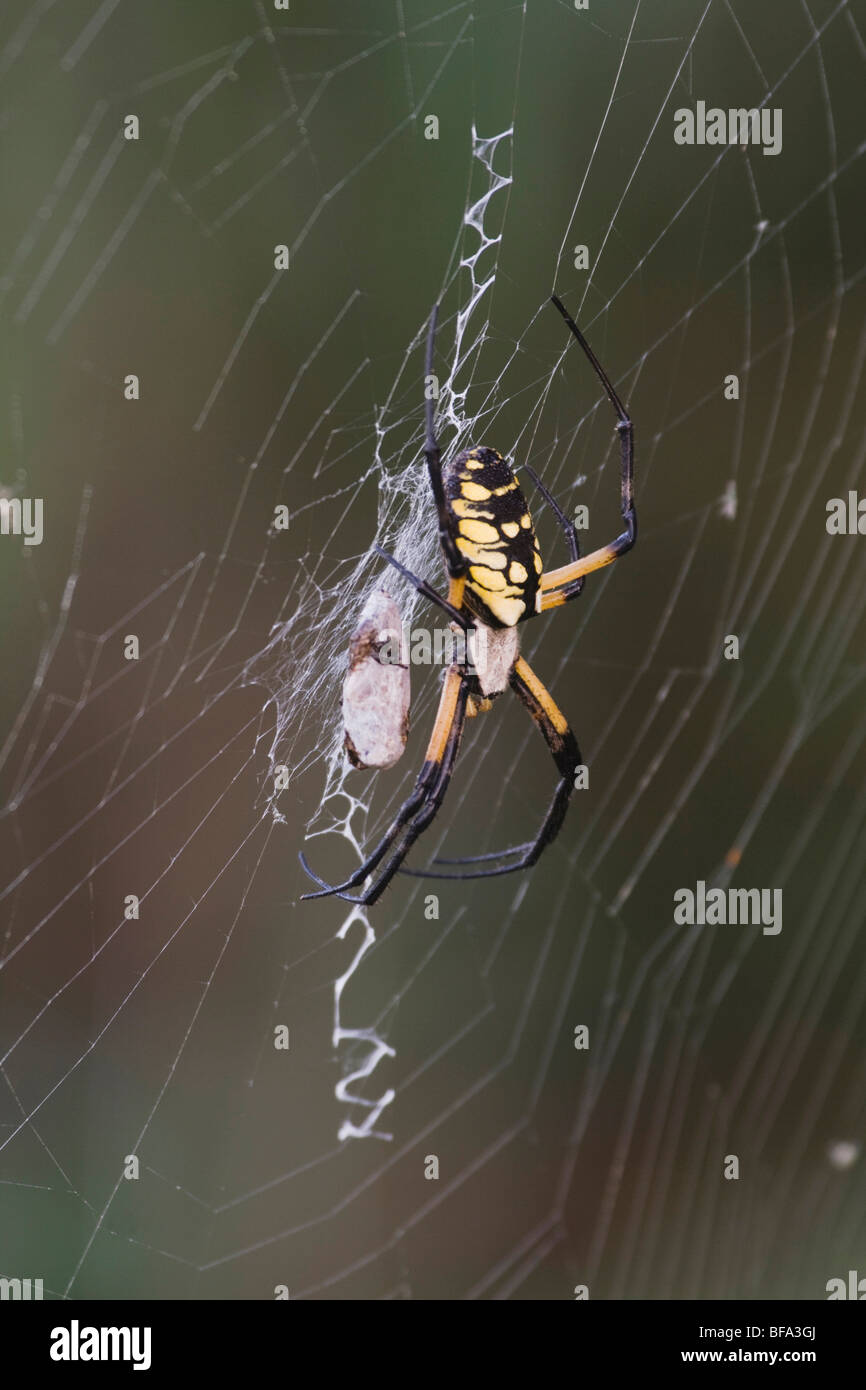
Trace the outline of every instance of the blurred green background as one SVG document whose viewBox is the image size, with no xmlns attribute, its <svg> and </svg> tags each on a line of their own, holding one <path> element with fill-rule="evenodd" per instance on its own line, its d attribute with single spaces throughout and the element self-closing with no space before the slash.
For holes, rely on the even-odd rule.
<svg viewBox="0 0 866 1390">
<path fill-rule="evenodd" d="M 72 1298 L 270 1298 L 281 1284 L 295 1297 L 571 1298 L 575 1284 L 618 1298 L 824 1298 L 826 1281 L 864 1264 L 864 539 L 826 536 L 825 502 L 863 484 L 863 7 L 823 0 L 554 3 L 291 3 L 13 4 L 0 29 L 2 486 L 45 502 L 45 541 L 37 549 L 0 537 L 4 728 L 0 980 L 0 1270 Z M 478 278 L 496 277 L 469 323 L 480 343 L 457 378 L 485 442 L 538 469 L 566 507 L 589 506 L 591 546 L 618 530 L 618 467 L 609 408 L 545 300 L 554 288 L 572 308 L 629 404 L 636 427 L 640 545 L 551 621 L 526 628 L 527 654 L 573 722 L 592 773 L 557 842 L 531 874 L 465 885 L 399 879 L 370 916 L 377 940 L 342 993 L 342 1024 L 383 1038 L 393 1050 L 352 1095 L 397 1094 L 374 1125 L 394 1138 L 337 1141 L 340 1124 L 366 1115 L 334 1090 L 370 1053 L 365 1037 L 333 1046 L 334 990 L 365 939 L 342 903 L 302 903 L 298 848 L 342 803 L 320 808 L 359 567 L 375 537 L 392 544 L 423 503 L 420 331 L 442 293 L 439 363 L 448 370 L 478 237 L 463 216 L 485 187 L 471 132 L 503 133 L 492 168 L 513 180 L 490 198 Z M 553 772 L 522 712 L 503 702 L 468 734 L 448 802 L 413 862 L 516 843 L 541 820 Z M 673 927 L 673 891 L 719 874 L 732 844 L 743 853 L 733 886 L 783 888 L 784 929 Z M 783 109 L 783 152 L 675 146 L 673 110 L 697 102 Z M 415 671 L 416 710 L 408 755 L 395 771 L 346 785 L 372 800 L 362 839 L 384 825 L 417 769 L 437 677 Z M 357 862 L 345 841 L 325 834 L 306 849 L 331 879 Z M 293 769 L 275 820 L 268 805 L 273 760 Z M 554 527 L 540 515 L 543 552 L 564 561 Z M 432 525 L 418 566 L 439 580 Z M 276 503 L 291 508 L 288 532 L 268 534 Z M 274 274 L 274 245 L 291 247 L 291 270 Z M 721 659 L 727 633 L 740 636 L 740 661 Z M 740 401 L 723 399 L 726 374 L 739 374 Z M 739 1155 L 739 1181 L 722 1178 L 727 1154 Z M 140 400 L 123 399 L 127 374 L 140 377 Z M 577 244 L 589 246 L 590 272 L 574 269 Z M 288 1053 L 272 1046 L 278 1024 L 292 1033 Z M 143 655 L 123 660 L 131 632 Z"/>
</svg>

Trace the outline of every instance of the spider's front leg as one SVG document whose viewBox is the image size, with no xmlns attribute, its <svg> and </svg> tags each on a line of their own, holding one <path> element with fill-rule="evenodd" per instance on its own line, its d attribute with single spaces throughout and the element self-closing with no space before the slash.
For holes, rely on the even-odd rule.
<svg viewBox="0 0 866 1390">
<path fill-rule="evenodd" d="M 402 574 L 416 590 L 446 613 L 453 622 L 467 633 L 472 626 L 460 607 L 466 582 L 462 577 L 450 581 L 447 599 L 440 595 L 436 589 L 426 581 L 414 574 L 404 566 L 392 555 L 376 544 L 372 549 Z"/>
<path fill-rule="evenodd" d="M 412 846 L 433 819 L 444 797 L 458 752 L 466 715 L 469 680 L 463 667 L 455 663 L 447 672 L 436 718 L 424 762 L 412 792 L 403 804 L 391 826 L 376 848 L 347 880 L 335 886 L 327 885 L 311 868 L 302 852 L 299 857 L 308 875 L 323 888 L 321 892 L 305 894 L 303 898 L 317 898 L 336 894 L 353 902 L 371 904 L 377 900 L 399 868 Z M 347 890 L 358 886 L 371 874 L 392 849 L 394 850 L 383 871 L 365 892 L 356 897 L 349 896 Z"/>
<path fill-rule="evenodd" d="M 621 457 L 621 512 L 625 528 L 614 541 L 581 558 L 573 557 L 571 564 L 545 573 L 541 576 L 538 611 L 543 612 L 559 606 L 578 595 L 586 575 L 610 564 L 633 547 L 637 538 L 637 519 L 634 498 L 634 435 L 632 421 L 612 383 L 578 327 L 559 299 L 554 295 L 552 301 L 575 336 L 601 382 L 617 416 L 616 429 L 619 437 Z"/>
</svg>

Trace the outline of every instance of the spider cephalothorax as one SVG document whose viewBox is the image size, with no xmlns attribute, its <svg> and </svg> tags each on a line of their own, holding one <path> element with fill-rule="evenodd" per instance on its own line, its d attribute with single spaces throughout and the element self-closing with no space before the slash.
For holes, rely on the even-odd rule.
<svg viewBox="0 0 866 1390">
<path fill-rule="evenodd" d="M 494 852 L 437 863 L 488 865 L 461 873 L 422 871 L 433 878 L 474 878 L 504 874 L 533 865 L 558 833 L 565 816 L 582 756 L 565 716 L 519 652 L 518 623 L 562 605 L 580 594 L 586 575 L 613 562 L 633 546 L 638 532 L 633 493 L 633 433 L 631 420 L 602 367 L 559 299 L 552 299 L 592 365 L 616 413 L 621 455 L 621 508 L 625 530 L 612 542 L 581 558 L 576 529 L 529 466 L 524 469 L 558 519 L 569 548 L 571 563 L 545 573 L 524 494 L 507 462 L 491 447 L 470 448 L 442 467 L 434 420 L 434 400 L 426 401 L 426 457 L 441 549 L 449 578 L 447 597 L 376 547 L 422 594 L 441 608 L 466 634 L 481 627 L 487 650 L 487 666 L 471 670 L 468 661 L 455 661 L 448 669 L 426 758 L 412 791 L 378 845 L 346 882 L 333 886 L 324 883 L 301 856 L 305 869 L 322 887 L 308 898 L 336 894 L 367 905 L 377 900 L 441 805 L 454 767 L 466 718 L 490 707 L 491 700 L 510 686 L 529 712 L 544 737 L 561 777 L 541 827 L 533 840 Z M 438 305 L 429 319 L 425 379 L 432 379 Z M 357 898 L 347 892 L 372 876 L 372 881 Z M 384 859 L 387 863 L 377 878 L 374 872 Z"/>
</svg>

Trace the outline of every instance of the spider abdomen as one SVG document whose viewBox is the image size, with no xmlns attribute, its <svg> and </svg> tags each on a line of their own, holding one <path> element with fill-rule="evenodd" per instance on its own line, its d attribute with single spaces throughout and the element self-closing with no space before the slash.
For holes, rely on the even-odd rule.
<svg viewBox="0 0 866 1390">
<path fill-rule="evenodd" d="M 534 529 L 523 492 L 507 462 L 494 449 L 479 447 L 462 452 L 442 469 L 445 497 L 457 550 L 469 562 L 465 595 L 467 606 L 493 627 L 511 627 L 535 613 L 542 562 Z"/>
</svg>

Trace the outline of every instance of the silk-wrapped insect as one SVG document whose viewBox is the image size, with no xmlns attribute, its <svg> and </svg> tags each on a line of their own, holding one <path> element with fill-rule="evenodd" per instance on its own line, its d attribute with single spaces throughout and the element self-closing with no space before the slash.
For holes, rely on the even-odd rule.
<svg viewBox="0 0 866 1390">
<path fill-rule="evenodd" d="M 410 678 L 408 658 L 402 656 L 402 626 L 400 610 L 392 597 L 383 590 L 374 590 L 367 600 L 349 643 L 348 670 L 344 681 L 342 699 L 345 751 L 353 766 L 359 769 L 387 768 L 395 764 L 404 751 L 409 730 Z M 399 662 L 392 658 L 400 653 Z"/>
</svg>

